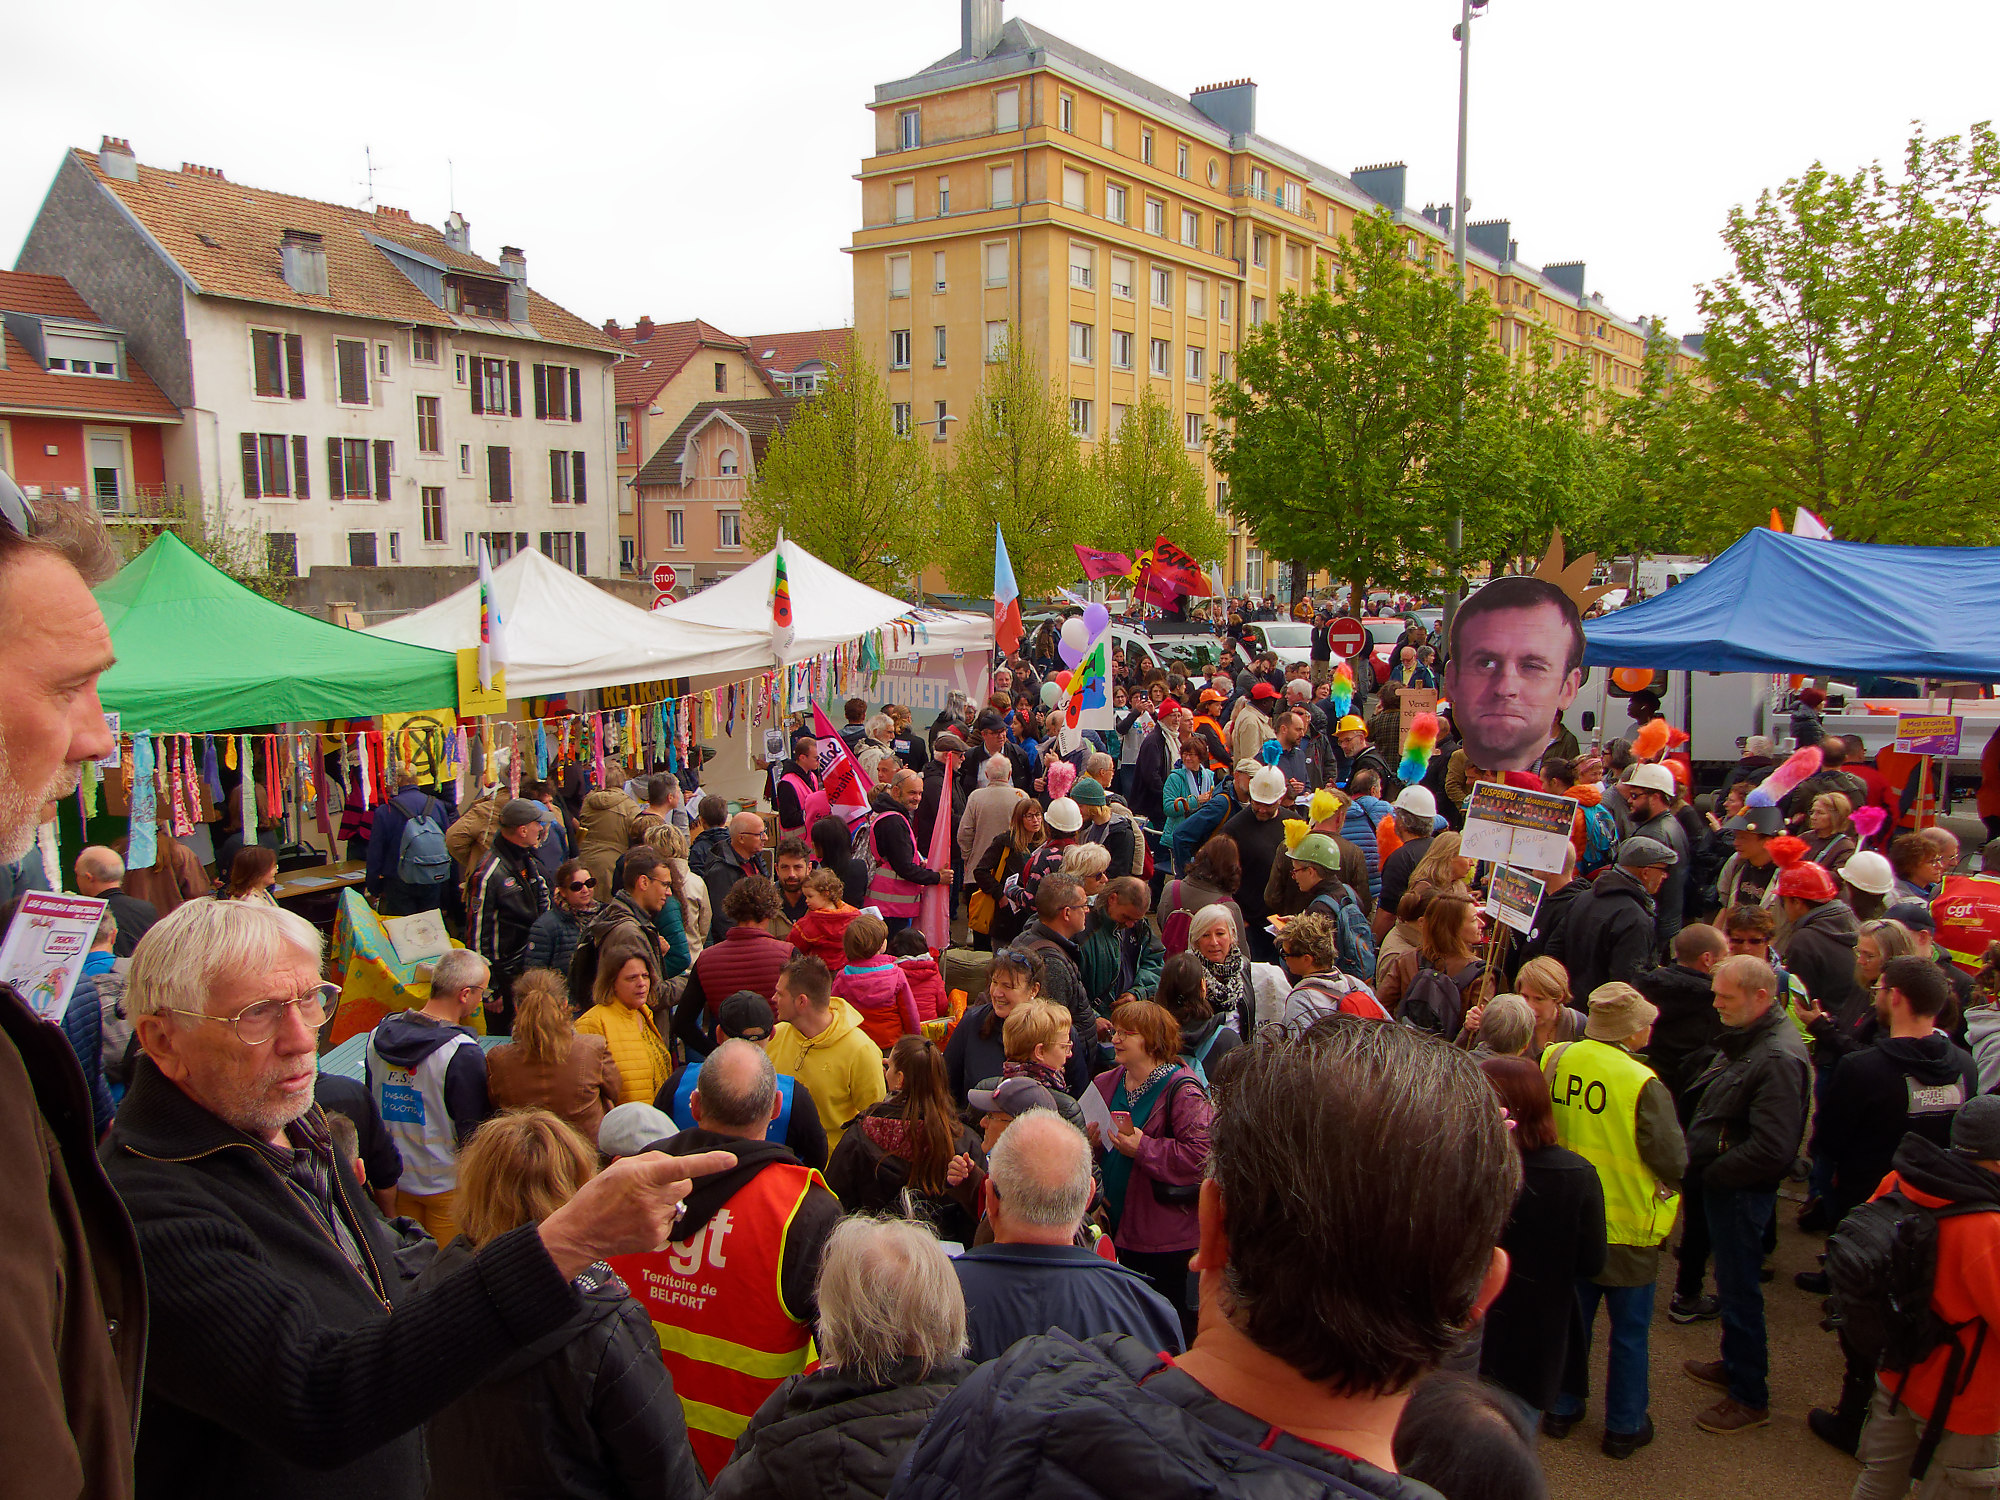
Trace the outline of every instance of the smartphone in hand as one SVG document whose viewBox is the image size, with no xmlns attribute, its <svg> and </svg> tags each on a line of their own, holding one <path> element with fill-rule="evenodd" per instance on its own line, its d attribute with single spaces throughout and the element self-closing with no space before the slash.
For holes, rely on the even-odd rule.
<svg viewBox="0 0 2000 1500">
<path fill-rule="evenodd" d="M 1121 1135 L 1131 1128 L 1132 1121 L 1129 1112 L 1114 1111 L 1110 1114 L 1117 1133 Z"/>
</svg>

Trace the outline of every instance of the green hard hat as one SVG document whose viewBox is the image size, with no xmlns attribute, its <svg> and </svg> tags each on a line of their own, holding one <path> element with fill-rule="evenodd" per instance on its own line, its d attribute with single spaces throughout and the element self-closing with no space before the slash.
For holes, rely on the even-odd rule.
<svg viewBox="0 0 2000 1500">
<path fill-rule="evenodd" d="M 1291 852 L 1293 863 L 1302 863 L 1314 866 L 1330 874 L 1337 874 L 1340 863 L 1340 854 L 1337 846 L 1329 836 L 1321 833 L 1308 833 Z"/>
</svg>

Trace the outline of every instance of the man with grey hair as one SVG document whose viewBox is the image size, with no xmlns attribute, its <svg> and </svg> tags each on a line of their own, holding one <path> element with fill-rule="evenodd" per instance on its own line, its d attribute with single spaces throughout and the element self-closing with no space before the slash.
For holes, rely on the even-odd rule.
<svg viewBox="0 0 2000 1500">
<path fill-rule="evenodd" d="M 666 1364 L 683 1407 L 693 1449 L 711 1483 L 728 1459 L 747 1422 L 782 1381 L 807 1369 L 816 1312 L 815 1285 L 826 1240 L 841 1216 L 840 1204 L 818 1172 L 803 1165 L 789 1148 L 764 1136 L 783 1104 L 770 1055 L 753 1042 L 734 1038 L 722 1042 L 703 1062 L 692 1104 L 696 1125 L 652 1146 L 646 1155 L 695 1158 L 720 1150 L 734 1156 L 733 1167 L 703 1179 L 668 1247 L 657 1253 L 631 1257 L 615 1266 L 661 1331 Z"/>
<path fill-rule="evenodd" d="M 321 979 L 321 936 L 303 917 L 273 906 L 204 900 L 165 917 L 135 953 L 126 999 L 145 1053 L 104 1150 L 108 1171 L 135 1219 L 148 1273 L 152 1325 L 138 1491 L 216 1497 L 421 1497 L 425 1486 L 421 1424 L 519 1352 L 582 1314 L 573 1280 L 595 1261 L 664 1245 L 692 1178 L 733 1166 L 730 1153 L 674 1158 L 652 1154 L 614 1164 L 538 1225 L 530 1223 L 485 1242 L 467 1266 L 418 1297 L 403 1294 L 389 1232 L 334 1149 L 314 1094 L 318 1034 L 339 994 Z"/>
<path fill-rule="evenodd" d="M 709 859 L 703 877 L 708 890 L 711 918 L 706 942 L 719 943 L 731 925 L 723 911 L 723 900 L 738 882 L 750 875 L 773 876 L 766 849 L 769 839 L 769 830 L 761 815 L 750 811 L 740 811 L 730 817 L 727 826 L 727 842 L 717 846 Z"/>
<path fill-rule="evenodd" d="M 978 1363 L 995 1358 L 1019 1339 L 1056 1328 L 1080 1340 L 1107 1333 L 1130 1334 L 1152 1347 L 1177 1353 L 1185 1348 L 1178 1312 L 1138 1274 L 1075 1243 L 1093 1193 L 1090 1146 L 1083 1133 L 1052 1110 L 1030 1108 L 1007 1126 L 989 1156 L 981 1204 L 994 1235 L 994 1242 L 969 1249 L 952 1263 L 964 1295 L 972 1358 Z"/>
<path fill-rule="evenodd" d="M 435 962 L 428 1001 L 420 1008 L 391 1013 L 371 1033 L 365 1050 L 365 1075 L 369 1092 L 403 1161 L 396 1192 L 396 1213 L 417 1221 L 442 1247 L 456 1234 L 457 1152 L 491 1112 L 485 1055 L 467 1021 L 485 997 L 491 972 L 485 960 L 469 949 L 454 948 Z"/>
<path fill-rule="evenodd" d="M 139 1253 L 125 1209 L 113 1193 L 97 1157 L 91 1098 L 79 1060 L 59 1028 L 45 1023 L 11 986 L 0 985 L 0 1324 L 0 1371 L 5 1371 L 6 1399 L 0 1402 L 0 1452 L 5 1452 L 10 1486 L 37 1495 L 129 1496 L 148 1318 Z M 115 747 L 97 696 L 97 679 L 115 660 L 111 639 L 91 588 L 110 576 L 119 560 L 87 506 L 27 501 L 9 475 L 0 470 L 0 678 L 8 687 L 0 701 L 0 865 L 20 859 L 34 843 L 37 827 L 75 787 L 82 767 Z"/>
<path fill-rule="evenodd" d="M 121 888 L 126 874 L 124 860 L 115 850 L 92 844 L 80 851 L 73 866 L 79 895 L 105 898 L 110 913 L 117 918 L 118 936 L 113 952 L 116 958 L 129 958 L 139 940 L 159 919 L 158 909 L 153 903 L 125 893 Z"/>
</svg>

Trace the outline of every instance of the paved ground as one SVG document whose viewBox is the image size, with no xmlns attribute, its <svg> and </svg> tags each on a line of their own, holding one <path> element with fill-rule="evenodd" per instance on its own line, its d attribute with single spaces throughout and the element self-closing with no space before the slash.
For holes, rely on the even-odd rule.
<svg viewBox="0 0 2000 1500">
<path fill-rule="evenodd" d="M 1790 1285 L 1793 1271 L 1814 1268 L 1822 1240 L 1795 1230 L 1796 1199 L 1779 1200 L 1778 1277 L 1764 1287 L 1771 1346 L 1772 1421 L 1768 1427 L 1728 1437 L 1707 1434 L 1694 1426 L 1694 1416 L 1717 1399 L 1717 1393 L 1680 1372 L 1684 1358 L 1712 1359 L 1719 1355 L 1719 1323 L 1676 1326 L 1665 1317 L 1675 1269 L 1670 1253 L 1665 1259 L 1651 1338 L 1651 1410 L 1658 1436 L 1627 1461 L 1612 1461 L 1599 1452 L 1605 1323 L 1601 1312 L 1593 1348 L 1592 1405 L 1584 1418 L 1563 1442 L 1542 1438 L 1540 1450 L 1553 1500 L 1768 1500 L 1775 1492 L 1788 1500 L 1839 1500 L 1848 1495 L 1858 1469 L 1852 1460 L 1821 1443 L 1805 1426 L 1805 1413 L 1814 1405 L 1831 1405 L 1838 1394 L 1841 1365 L 1833 1338 L 1819 1329 L 1820 1301 Z"/>
</svg>

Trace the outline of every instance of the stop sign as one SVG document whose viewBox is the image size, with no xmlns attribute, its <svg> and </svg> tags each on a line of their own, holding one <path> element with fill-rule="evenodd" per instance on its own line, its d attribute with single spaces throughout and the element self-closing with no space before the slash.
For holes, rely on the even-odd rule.
<svg viewBox="0 0 2000 1500">
<path fill-rule="evenodd" d="M 675 602 L 672 595 L 667 593 L 658 593 L 650 606 L 650 610 L 657 611 L 662 610 Z"/>
<path fill-rule="evenodd" d="M 670 591 L 676 586 L 677 574 L 673 565 L 669 563 L 660 563 L 652 569 L 651 579 L 655 588 L 663 593 Z"/>
<path fill-rule="evenodd" d="M 1361 622 L 1351 617 L 1336 617 L 1328 623 L 1328 637 L 1330 650 L 1341 659 L 1351 659 L 1367 647 L 1368 638 Z"/>
</svg>

